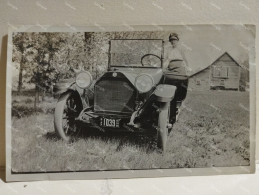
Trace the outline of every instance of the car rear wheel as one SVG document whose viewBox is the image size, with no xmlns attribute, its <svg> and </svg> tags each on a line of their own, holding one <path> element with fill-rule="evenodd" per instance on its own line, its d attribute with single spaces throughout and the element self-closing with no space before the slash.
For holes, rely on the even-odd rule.
<svg viewBox="0 0 259 195">
<path fill-rule="evenodd" d="M 161 103 L 160 106 L 158 120 L 157 137 L 157 144 L 158 148 L 159 148 L 163 151 L 167 150 L 166 149 L 166 145 L 168 137 L 169 122 L 170 112 L 170 102 L 165 102 L 167 103 Z"/>
<path fill-rule="evenodd" d="M 78 135 L 80 131 L 76 123 L 76 117 L 78 117 L 82 109 L 82 106 L 81 101 L 77 94 L 74 93 L 69 91 L 69 92 L 62 94 L 58 100 L 55 110 L 54 117 L 54 125 L 56 133 L 65 141 L 69 141 L 74 137 Z"/>
</svg>

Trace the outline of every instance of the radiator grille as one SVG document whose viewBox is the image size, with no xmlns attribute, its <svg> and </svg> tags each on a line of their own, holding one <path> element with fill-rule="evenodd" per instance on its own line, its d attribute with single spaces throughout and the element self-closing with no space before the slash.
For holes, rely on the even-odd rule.
<svg viewBox="0 0 259 195">
<path fill-rule="evenodd" d="M 134 110 L 135 101 L 135 97 L 136 95 L 134 90 L 130 84 L 124 79 L 112 79 L 108 78 L 100 81 L 95 85 L 95 93 L 94 110 L 97 111 L 104 111 L 122 113 L 132 113 Z"/>
</svg>

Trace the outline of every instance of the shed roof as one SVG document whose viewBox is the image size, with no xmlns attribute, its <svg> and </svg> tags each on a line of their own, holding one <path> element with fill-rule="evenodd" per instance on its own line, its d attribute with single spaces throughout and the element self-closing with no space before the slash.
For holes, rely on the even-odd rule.
<svg viewBox="0 0 259 195">
<path fill-rule="evenodd" d="M 225 54 L 229 56 L 238 66 L 242 67 L 228 52 L 225 52 L 221 55 L 209 65 L 206 67 L 200 70 L 195 73 L 192 74 L 188 77 L 190 77 L 194 76 L 207 69 L 208 68 L 217 61 L 225 55 Z"/>
</svg>

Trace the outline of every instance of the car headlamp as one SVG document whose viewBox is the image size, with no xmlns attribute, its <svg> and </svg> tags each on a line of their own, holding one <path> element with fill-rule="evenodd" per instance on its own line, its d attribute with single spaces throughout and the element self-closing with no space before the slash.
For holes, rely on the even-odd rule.
<svg viewBox="0 0 259 195">
<path fill-rule="evenodd" d="M 135 86 L 140 93 L 145 93 L 151 90 L 154 85 L 154 82 L 153 77 L 148 74 L 140 74 L 140 75 L 136 77 L 135 82 Z"/>
<path fill-rule="evenodd" d="M 81 71 L 83 72 L 78 73 L 76 77 L 76 82 L 77 86 L 83 89 L 87 88 L 91 85 L 92 81 L 92 77 L 90 73 L 86 71 Z"/>
</svg>

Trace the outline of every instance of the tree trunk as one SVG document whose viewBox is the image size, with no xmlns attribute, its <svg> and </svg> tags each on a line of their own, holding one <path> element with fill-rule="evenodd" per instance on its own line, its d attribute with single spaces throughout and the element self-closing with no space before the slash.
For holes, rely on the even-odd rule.
<svg viewBox="0 0 259 195">
<path fill-rule="evenodd" d="M 20 93 L 22 88 L 23 83 L 22 82 L 23 75 L 22 75 L 24 67 L 24 56 L 22 53 L 22 56 L 20 64 L 19 77 L 17 91 L 18 89 L 18 93 Z"/>
<path fill-rule="evenodd" d="M 93 33 L 91 32 L 85 32 L 84 36 L 85 40 L 85 46 L 87 57 L 87 58 L 91 59 L 91 51 L 92 47 L 91 49 L 91 44 L 93 36 Z M 92 59 L 89 64 L 89 72 L 92 73 L 93 73 L 92 68 Z"/>
<path fill-rule="evenodd" d="M 38 85 L 36 85 L 35 90 L 35 95 L 34 108 L 36 112 L 37 110 L 37 109 L 39 101 L 39 89 Z"/>
<path fill-rule="evenodd" d="M 36 77 L 35 90 L 35 96 L 34 107 L 35 111 L 37 111 L 37 107 L 39 102 L 40 94 L 39 95 L 40 90 L 39 83 L 39 74 L 37 69 Z"/>
<path fill-rule="evenodd" d="M 42 96 L 42 101 L 44 102 L 46 99 L 46 90 L 43 90 L 41 94 Z"/>
</svg>

